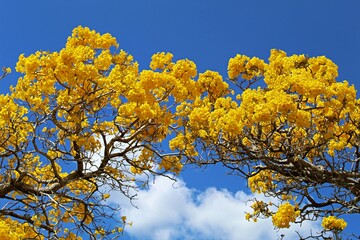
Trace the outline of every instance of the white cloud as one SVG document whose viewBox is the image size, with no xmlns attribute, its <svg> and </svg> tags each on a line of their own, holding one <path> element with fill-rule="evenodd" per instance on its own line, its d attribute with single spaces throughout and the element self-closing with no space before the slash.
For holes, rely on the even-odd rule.
<svg viewBox="0 0 360 240">
<path fill-rule="evenodd" d="M 318 223 L 305 223 L 301 226 L 297 225 L 285 230 L 275 231 L 270 219 L 263 220 L 261 219 L 256 223 L 245 221 L 245 211 L 251 211 L 249 204 L 244 204 L 248 200 L 254 198 L 254 195 L 248 195 L 241 191 L 233 194 L 224 189 L 209 188 L 203 192 L 188 188 L 182 180 L 178 180 L 176 183 L 166 178 L 158 178 L 151 184 L 147 190 L 139 190 L 138 195 L 137 208 L 133 207 L 128 200 L 119 193 L 113 193 L 110 200 L 119 203 L 122 207 L 121 215 L 126 215 L 129 220 L 133 222 L 133 226 L 125 228 L 127 233 L 132 239 L 167 240 L 182 239 L 189 240 L 214 239 L 219 240 L 223 239 L 229 240 L 248 239 L 246 240 L 267 239 L 279 239 L 280 234 L 285 234 L 285 239 L 298 239 L 296 232 L 297 231 L 305 235 L 312 229 L 313 233 L 318 232 L 320 228 Z M 260 196 L 255 196 L 259 199 L 263 198 Z"/>
</svg>

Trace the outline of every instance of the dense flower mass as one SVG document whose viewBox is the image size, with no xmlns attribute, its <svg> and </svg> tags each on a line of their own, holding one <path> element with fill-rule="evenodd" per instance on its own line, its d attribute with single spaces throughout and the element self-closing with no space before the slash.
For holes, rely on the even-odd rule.
<svg viewBox="0 0 360 240">
<path fill-rule="evenodd" d="M 347 224 L 344 220 L 344 219 L 337 218 L 333 216 L 327 216 L 329 217 L 325 217 L 322 221 L 322 225 L 324 228 L 324 229 L 337 231 L 341 231 L 345 229 L 347 225 Z"/>
<path fill-rule="evenodd" d="M 300 215 L 300 211 L 294 206 L 292 205 L 288 202 L 287 202 L 284 204 L 280 205 L 277 211 L 273 216 L 272 214 L 272 221 L 274 226 L 280 228 L 289 228 L 290 226 L 290 222 L 295 222 L 296 218 Z"/>
<path fill-rule="evenodd" d="M 317 57 L 309 57 L 305 55 L 295 55 L 289 56 L 282 50 L 271 50 L 268 63 L 256 57 L 251 58 L 243 55 L 237 55 L 229 60 L 228 75 L 232 85 L 221 84 L 221 79 L 213 77 L 211 84 L 219 86 L 223 86 L 223 90 L 214 96 L 211 89 L 204 87 L 208 93 L 203 94 L 192 103 L 186 102 L 179 106 L 187 132 L 180 132 L 170 143 L 170 149 L 182 151 L 190 161 L 202 165 L 222 163 L 234 173 L 248 178 L 248 185 L 251 191 L 278 198 L 282 204 L 276 212 L 271 214 L 269 209 L 246 214 L 246 218 L 256 220 L 260 213 L 265 217 L 272 217 L 274 225 L 279 228 L 289 227 L 291 222 L 301 215 L 301 221 L 312 219 L 311 214 L 318 216 L 327 216 L 327 209 L 318 209 L 318 206 L 332 207 L 332 211 L 358 213 L 360 212 L 358 200 L 354 202 L 350 199 L 360 199 L 360 190 L 356 179 L 360 179 L 359 168 L 360 155 L 358 153 L 360 130 L 360 100 L 356 99 L 356 89 L 346 81 L 337 82 L 338 68 L 330 59 L 323 56 Z M 301 207 L 296 208 L 283 201 L 293 201 Z M 203 81 L 203 75 L 199 75 L 198 83 Z M 236 85 L 234 89 L 229 88 Z"/>
<path fill-rule="evenodd" d="M 254 192 L 260 193 L 263 192 L 267 192 L 274 187 L 273 178 L 273 173 L 270 171 L 266 171 L 268 170 L 264 171 L 263 171 L 253 176 L 248 178 L 248 184 L 251 191 Z"/>
<path fill-rule="evenodd" d="M 7 218 L 1 217 L 0 222 L 0 233 L 1 239 L 6 240 L 30 239 L 32 238 L 43 239 L 43 238 L 37 236 L 36 232 L 34 230 L 29 223 L 24 223 L 22 224 L 9 218 Z"/>
</svg>

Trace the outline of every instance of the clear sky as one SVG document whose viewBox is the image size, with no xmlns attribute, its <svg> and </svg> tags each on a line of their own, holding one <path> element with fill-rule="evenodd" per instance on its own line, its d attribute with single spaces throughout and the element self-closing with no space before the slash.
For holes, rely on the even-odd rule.
<svg viewBox="0 0 360 240">
<path fill-rule="evenodd" d="M 1 2 L 0 67 L 7 66 L 14 67 L 20 53 L 28 55 L 38 50 L 57 51 L 64 47 L 67 37 L 75 26 L 83 25 L 102 33 L 108 32 L 117 38 L 121 48 L 133 55 L 142 68 L 147 68 L 152 54 L 159 51 L 172 52 L 176 59 L 187 58 L 196 62 L 200 73 L 208 69 L 219 71 L 225 78 L 228 59 L 238 53 L 267 59 L 271 48 L 281 49 L 290 54 L 306 54 L 310 56 L 325 55 L 339 65 L 339 81 L 345 79 L 360 89 L 357 72 L 360 66 L 360 0 L 354 0 L 260 0 L 247 1 L 237 0 L 184 0 L 180 1 L 168 0 L 86 0 L 39 1 L 14 0 Z M 124 203 L 124 211 L 135 225 L 127 230 L 127 239 L 223 239 L 253 239 L 275 239 L 279 232 L 275 232 L 269 221 L 261 221 L 257 224 L 247 223 L 244 219 L 244 213 L 249 207 L 241 203 L 252 197 L 245 188 L 246 183 L 238 177 L 226 176 L 226 170 L 220 167 L 203 170 L 188 168 L 180 177 L 177 188 L 173 188 L 171 183 L 159 179 L 150 189 L 139 193 L 138 210 L 131 207 L 119 196 L 114 196 L 111 200 Z M 0 93 L 6 93 L 10 84 L 16 84 L 17 74 L 13 73 L 1 82 Z M 360 233 L 357 227 L 360 216 L 353 216 L 348 229 Z M 315 222 L 313 225 L 304 225 L 301 230 L 318 227 Z M 292 239 L 289 232 L 284 239 Z"/>
</svg>

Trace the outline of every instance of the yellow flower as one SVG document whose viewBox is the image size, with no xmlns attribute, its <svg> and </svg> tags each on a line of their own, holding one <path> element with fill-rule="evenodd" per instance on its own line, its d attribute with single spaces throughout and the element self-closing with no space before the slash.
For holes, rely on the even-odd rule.
<svg viewBox="0 0 360 240">
<path fill-rule="evenodd" d="M 106 193 L 102 195 L 102 199 L 104 200 L 109 198 L 110 196 L 110 194 L 108 193 Z"/>
<path fill-rule="evenodd" d="M 152 57 L 151 63 L 150 64 L 150 68 L 153 70 L 159 69 L 163 70 L 168 67 L 171 67 L 171 64 L 173 56 L 171 53 L 169 53 L 160 52 L 155 54 Z"/>
<path fill-rule="evenodd" d="M 250 60 L 250 58 L 246 56 L 237 54 L 235 57 L 230 59 L 228 65 L 228 75 L 230 79 L 234 79 L 238 77 L 241 74 L 245 72 L 245 67 L 246 63 Z"/>
<path fill-rule="evenodd" d="M 227 94 L 229 85 L 225 82 L 220 74 L 216 72 L 207 70 L 207 71 L 199 75 L 198 83 L 202 92 L 208 92 L 209 96 L 214 100 L 218 99 L 218 98 Z"/>
<path fill-rule="evenodd" d="M 249 213 L 246 213 L 245 218 L 247 221 L 250 221 L 250 218 L 253 216 Z"/>
<path fill-rule="evenodd" d="M 279 206 L 278 210 L 272 217 L 272 219 L 273 225 L 279 228 L 289 228 L 290 226 L 290 222 L 295 222 L 296 218 L 300 215 L 300 211 L 296 209 L 296 207 L 292 205 L 288 202 L 286 202 L 286 203 Z"/>
<path fill-rule="evenodd" d="M 161 169 L 164 169 L 165 171 L 169 171 L 173 172 L 177 174 L 179 174 L 183 167 L 182 163 L 181 162 L 179 157 L 175 156 L 167 156 L 163 158 L 163 159 L 159 165 L 160 170 Z"/>
<path fill-rule="evenodd" d="M 98 235 L 105 235 L 106 232 L 105 231 L 103 228 L 97 228 L 99 229 L 95 230 L 95 234 Z"/>
<path fill-rule="evenodd" d="M 335 216 L 329 216 L 324 218 L 323 217 L 322 225 L 324 229 L 334 231 L 341 231 L 345 229 L 347 225 L 347 224 L 344 219 L 340 218 L 336 218 Z"/>
<path fill-rule="evenodd" d="M 274 188 L 273 179 L 273 175 L 272 171 L 268 170 L 263 170 L 255 175 L 248 178 L 248 184 L 252 192 L 262 193 L 263 192 L 264 193 Z"/>
</svg>

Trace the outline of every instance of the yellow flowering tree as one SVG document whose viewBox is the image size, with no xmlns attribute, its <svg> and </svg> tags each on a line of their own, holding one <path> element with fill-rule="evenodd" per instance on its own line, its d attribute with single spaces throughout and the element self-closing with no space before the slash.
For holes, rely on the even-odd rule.
<svg viewBox="0 0 360 240">
<path fill-rule="evenodd" d="M 22 74 L 15 86 L 11 87 L 9 94 L 0 95 L 1 108 L 0 113 L 0 192 L 1 204 L 0 213 L 1 239 L 6 233 L 8 239 L 79 239 L 83 236 L 92 239 L 114 238 L 123 234 L 124 226 L 131 225 L 121 213 L 120 207 L 107 202 L 112 191 L 119 191 L 131 199 L 135 197 L 131 189 L 146 185 L 149 178 L 160 175 L 177 174 L 182 170 L 181 155 L 165 151 L 160 144 L 175 132 L 180 131 L 185 100 L 192 102 L 203 90 L 194 79 L 197 73 L 195 64 L 186 58 L 172 63 L 172 55 L 163 53 L 155 54 L 150 62 L 150 69 L 141 71 L 131 55 L 122 50 L 118 51 L 118 42 L 109 34 L 100 34 L 88 28 L 80 26 L 74 29 L 64 48 L 57 52 L 40 51 L 28 56 L 20 55 L 15 70 Z M 4 77 L 11 70 L 4 68 Z"/>
<path fill-rule="evenodd" d="M 255 57 L 251 58 L 243 55 L 237 55 L 229 60 L 228 69 L 229 82 L 225 82 L 215 73 L 199 75 L 199 82 L 205 90 L 193 103 L 183 103 L 182 108 L 183 123 L 187 131 L 176 136 L 170 143 L 170 148 L 179 150 L 187 159 L 189 163 L 195 163 L 201 166 L 219 163 L 230 169 L 232 173 L 248 179 L 249 187 L 252 191 L 279 199 L 279 205 L 257 201 L 252 206 L 254 213 L 247 213 L 246 218 L 255 220 L 259 217 L 271 217 L 276 228 L 288 228 L 291 223 L 317 219 L 323 217 L 360 213 L 360 100 L 356 98 L 356 89 L 346 81 L 340 82 L 336 80 L 338 75 L 337 66 L 325 56 L 311 57 L 303 55 L 287 56 L 285 52 L 280 50 L 271 50 L 268 62 Z M 325 229 L 338 232 L 344 229 L 346 224 L 325 217 L 323 225 Z"/>
<path fill-rule="evenodd" d="M 302 55 L 287 56 L 283 51 L 272 49 L 268 63 L 258 58 L 237 55 L 229 60 L 227 82 L 219 73 L 208 70 L 198 75 L 195 63 L 187 59 L 174 61 L 171 53 L 158 53 L 153 55 L 149 69 L 140 70 L 137 62 L 123 50 L 118 51 L 118 42 L 109 34 L 101 34 L 80 26 L 74 29 L 64 48 L 57 52 L 40 51 L 28 56 L 20 55 L 15 70 L 22 74 L 15 86 L 11 87 L 9 94 L 0 95 L 0 158 L 0 216 L 1 234 L 10 239 L 80 239 L 82 235 L 92 239 L 115 238 L 123 233 L 123 227 L 131 225 L 121 213 L 120 207 L 107 202 L 112 190 L 121 192 L 132 200 L 132 189 L 146 185 L 149 178 L 161 175 L 168 177 L 168 173 L 179 174 L 184 163 L 203 165 L 221 163 L 235 174 L 247 178 L 251 191 L 278 198 L 276 203 L 256 201 L 250 207 L 255 211 L 246 214 L 246 219 L 271 218 L 276 228 L 287 228 L 293 223 L 324 217 L 322 224 L 325 230 L 339 234 L 347 224 L 337 216 L 346 213 L 359 213 L 360 179 L 359 127 L 360 123 L 359 103 L 354 87 L 345 82 L 336 82 L 337 66 L 325 57 L 309 57 Z M 2 78 L 11 71 L 4 68 Z"/>
</svg>

